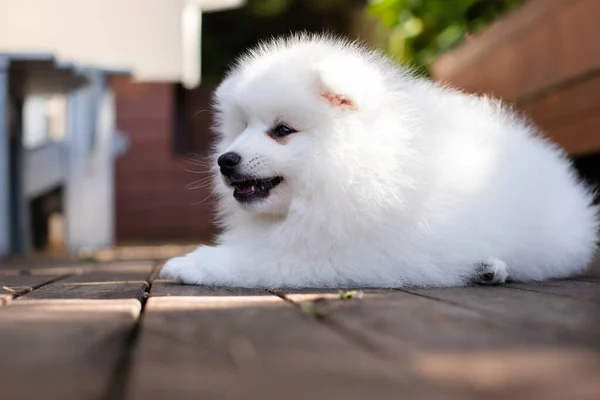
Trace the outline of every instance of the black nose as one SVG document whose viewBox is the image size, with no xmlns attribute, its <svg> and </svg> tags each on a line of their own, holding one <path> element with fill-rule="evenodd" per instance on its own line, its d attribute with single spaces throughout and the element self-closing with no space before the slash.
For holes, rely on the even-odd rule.
<svg viewBox="0 0 600 400">
<path fill-rule="evenodd" d="M 226 176 L 230 176 L 233 172 L 236 166 L 240 163 L 241 157 L 238 153 L 232 152 L 228 152 L 223 154 L 218 158 L 217 162 L 220 168 L 222 174 Z"/>
</svg>

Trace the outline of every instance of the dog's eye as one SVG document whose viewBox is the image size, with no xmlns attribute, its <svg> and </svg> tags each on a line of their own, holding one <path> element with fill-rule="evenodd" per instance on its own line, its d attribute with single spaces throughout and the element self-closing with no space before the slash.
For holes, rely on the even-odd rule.
<svg viewBox="0 0 600 400">
<path fill-rule="evenodd" d="M 280 138 L 287 136 L 293 133 L 297 132 L 297 131 L 287 125 L 283 124 L 280 124 L 275 127 L 272 132 L 273 132 L 273 136 Z"/>
</svg>

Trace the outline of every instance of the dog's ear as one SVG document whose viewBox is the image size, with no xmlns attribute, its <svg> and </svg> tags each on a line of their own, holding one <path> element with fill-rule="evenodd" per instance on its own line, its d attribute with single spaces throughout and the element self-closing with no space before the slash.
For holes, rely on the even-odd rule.
<svg viewBox="0 0 600 400">
<path fill-rule="evenodd" d="M 379 98 L 383 85 L 382 78 L 377 70 L 356 57 L 340 56 L 332 56 L 313 66 L 313 69 L 318 95 L 327 101 L 332 107 L 350 110 L 360 110 L 364 111 L 376 105 L 373 101 Z"/>
</svg>

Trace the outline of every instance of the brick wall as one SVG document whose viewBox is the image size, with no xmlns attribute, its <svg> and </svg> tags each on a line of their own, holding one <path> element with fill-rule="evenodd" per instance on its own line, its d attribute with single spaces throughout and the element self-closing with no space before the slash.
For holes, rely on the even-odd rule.
<svg viewBox="0 0 600 400">
<path fill-rule="evenodd" d="M 175 154 L 174 147 L 177 111 L 176 85 L 166 83 L 134 83 L 124 78 L 118 78 L 113 81 L 117 102 L 117 127 L 127 135 L 130 142 L 130 150 L 116 161 L 116 236 L 118 242 L 178 241 L 197 242 L 211 238 L 215 230 L 211 222 L 212 202 L 209 189 L 188 190 L 185 186 L 207 175 L 188 172 L 184 169 L 199 169 L 184 163 L 186 156 Z M 199 126 L 194 126 L 195 135 L 210 135 L 208 124 L 210 119 L 204 115 Z M 195 96 L 199 108 L 208 108 L 209 92 L 203 91 L 204 96 Z M 208 140 L 202 140 L 203 146 L 208 144 Z M 194 204 L 208 198 L 200 204 Z"/>
</svg>

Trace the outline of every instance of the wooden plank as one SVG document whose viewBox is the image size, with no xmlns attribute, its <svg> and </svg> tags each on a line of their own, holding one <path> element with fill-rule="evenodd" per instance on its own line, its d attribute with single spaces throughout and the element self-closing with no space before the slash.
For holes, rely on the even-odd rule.
<svg viewBox="0 0 600 400">
<path fill-rule="evenodd" d="M 128 340 L 138 318 L 141 306 L 139 301 L 131 299 L 100 301 L 65 300 L 12 302 L 0 310 L 0 377 L 2 398 L 81 400 L 96 400 L 104 397 L 113 377 L 114 369 L 128 344 Z"/>
<path fill-rule="evenodd" d="M 565 149 L 569 155 L 573 157 L 592 153 L 600 149 L 600 135 L 590 135 L 589 132 L 593 132 L 600 124 L 600 116 L 598 116 L 598 109 L 585 115 L 582 115 L 577 118 L 558 125 L 542 126 L 546 134 L 555 142 Z"/>
<path fill-rule="evenodd" d="M 59 282 L 45 286 L 21 297 L 14 301 L 35 300 L 79 299 L 96 300 L 123 299 L 136 299 L 141 301 L 144 297 L 144 294 L 148 288 L 148 284 L 143 282 L 87 283 L 63 283 Z"/>
<path fill-rule="evenodd" d="M 596 283 L 600 283 L 600 277 L 598 276 L 587 275 L 585 276 L 579 277 L 571 279 L 572 280 L 589 282 Z"/>
<path fill-rule="evenodd" d="M 110 278 L 110 273 L 123 273 L 139 274 L 139 276 L 135 276 L 135 280 L 140 280 L 141 277 L 146 277 L 146 272 L 150 273 L 155 270 L 156 263 L 153 261 L 132 261 L 122 262 L 116 261 L 96 263 L 73 263 L 65 265 L 58 265 L 52 262 L 52 260 L 48 260 L 45 264 L 41 263 L 33 265 L 25 264 L 21 265 L 17 264 L 8 264 L 0 269 L 0 276 L 6 275 L 82 275 L 92 273 L 99 273 L 103 272 L 107 274 L 106 276 Z"/>
<path fill-rule="evenodd" d="M 541 349 L 535 350 L 523 348 L 512 351 L 490 349 L 484 352 L 448 352 L 433 354 L 420 354 L 410 359 L 414 370 L 432 386 L 463 391 L 475 399 L 496 399 L 561 400 L 565 399 L 592 400 L 598 399 L 600 392 L 600 382 L 598 378 L 600 371 L 600 358 L 596 351 L 579 351 L 571 349 Z"/>
<path fill-rule="evenodd" d="M 47 265 L 46 267 L 38 267 L 33 269 L 27 268 L 17 269 L 19 268 L 14 268 L 0 269 L 0 276 L 9 275 L 9 276 L 20 275 L 71 275 L 84 273 L 84 272 L 91 267 L 87 266 L 80 265 L 66 266 L 51 266 Z"/>
<path fill-rule="evenodd" d="M 156 282 L 153 287 L 142 321 L 141 334 L 128 387 L 127 399 L 161 399 L 165 398 L 192 399 L 259 399 L 283 396 L 287 399 L 324 398 L 362 399 L 376 397 L 395 398 L 400 392 L 404 397 L 418 392 L 432 399 L 436 398 L 434 388 L 417 385 L 402 365 L 389 361 L 350 341 L 314 319 L 299 312 L 297 308 L 277 297 L 261 291 L 195 287 Z M 450 390 L 443 398 L 465 398 L 454 397 Z"/>
<path fill-rule="evenodd" d="M 134 282 L 88 282 L 84 275 L 80 282 L 58 281 L 42 287 L 17 299 L 1 310 L 0 317 L 0 371 L 3 380 L 2 393 L 15 397 L 25 398 L 98 399 L 114 395 L 111 391 L 117 368 L 129 346 L 132 335 L 140 314 L 141 306 L 148 283 L 144 281 Z M 32 276 L 28 278 L 44 279 L 45 275 Z M 99 274 L 116 273 L 99 269 Z M 149 275 L 146 267 L 145 277 Z M 124 274 L 132 273 L 122 270 Z"/>
<path fill-rule="evenodd" d="M 496 318 L 495 314 L 482 313 L 465 307 L 393 290 L 359 290 L 360 297 L 341 301 L 339 293 L 327 290 L 293 290 L 279 293 L 309 311 L 307 305 L 318 299 L 320 319 L 348 336 L 369 344 L 388 356 L 396 358 L 429 385 L 460 391 L 467 398 L 524 398 L 541 400 L 573 398 L 594 400 L 600 391 L 597 375 L 600 371 L 600 360 L 592 345 L 597 342 L 592 338 L 586 343 L 575 341 L 565 342 L 564 338 L 543 327 L 533 330 Z M 479 301 L 485 301 L 484 292 L 480 292 Z M 544 296 L 539 295 L 538 300 L 543 302 Z"/>
<path fill-rule="evenodd" d="M 600 282 L 577 280 L 565 280 L 561 281 L 552 281 L 532 283 L 512 283 L 504 286 L 512 288 L 531 291 L 568 297 L 598 302 L 600 302 Z"/>
<path fill-rule="evenodd" d="M 559 125 L 565 121 L 571 121 L 576 119 L 583 115 L 591 114 L 600 108 L 600 75 L 586 77 L 582 80 L 553 92 L 545 93 L 544 96 L 519 104 L 519 107 L 541 126 L 554 126 Z"/>
<path fill-rule="evenodd" d="M 233 296 L 237 297 L 242 296 L 258 296 L 273 297 L 268 291 L 260 289 L 233 288 L 227 287 L 200 287 L 193 285 L 187 285 L 177 284 L 167 280 L 156 280 L 153 284 L 151 292 L 151 297 L 178 296 L 201 296 L 205 298 L 209 296 Z"/>
<path fill-rule="evenodd" d="M 188 253 L 196 249 L 200 243 L 192 245 L 170 245 L 134 246 L 115 247 L 96 251 L 94 255 L 95 259 L 99 261 L 124 261 L 147 260 L 165 260 Z M 181 186 L 185 186 L 184 182 Z"/>
<path fill-rule="evenodd" d="M 142 272 L 115 272 L 91 271 L 78 275 L 74 275 L 66 279 L 66 282 L 71 283 L 125 283 L 144 282 L 148 283 L 152 271 Z"/>
<path fill-rule="evenodd" d="M 555 345 L 560 341 L 552 331 L 533 332 L 518 325 L 508 324 L 489 315 L 463 307 L 395 290 L 364 290 L 360 299 L 341 300 L 337 293 L 326 291 L 287 291 L 284 297 L 299 304 L 310 313 L 310 307 L 315 307 L 314 302 L 318 298 L 320 309 L 325 311 L 322 316 L 325 321 L 349 335 L 369 344 L 383 354 L 400 356 L 427 350 L 451 350 L 512 349 L 518 347 L 531 348 Z"/>
<path fill-rule="evenodd" d="M 56 276 L 50 275 L 39 276 L 21 275 L 0 275 L 0 305 L 4 304 L 14 298 L 25 294 L 37 288 L 62 278 L 60 275 Z"/>
<path fill-rule="evenodd" d="M 141 263 L 119 263 L 101 264 L 89 269 L 81 274 L 73 276 L 67 279 L 67 282 L 74 283 L 119 282 L 149 282 L 156 265 L 152 262 L 143 262 Z"/>
<path fill-rule="evenodd" d="M 97 263 L 95 269 L 95 270 L 106 271 L 120 272 L 127 271 L 134 272 L 153 271 L 156 265 L 156 262 L 151 260 L 147 260 L 145 261 L 117 261 Z"/>
<path fill-rule="evenodd" d="M 596 279 L 596 280 L 600 279 L 600 254 L 597 254 L 597 255 L 594 261 L 590 266 L 587 272 L 582 278 L 587 280 L 588 279 Z"/>
<path fill-rule="evenodd" d="M 596 321 L 599 309 L 598 305 L 592 302 L 505 287 L 469 287 L 465 288 L 417 289 L 406 289 L 405 291 L 474 310 L 509 324 L 517 324 L 521 327 L 536 332 L 543 331 L 569 343 L 598 343 L 598 326 Z"/>
</svg>

